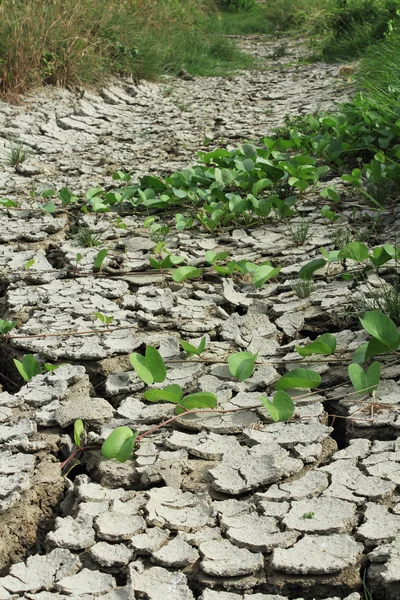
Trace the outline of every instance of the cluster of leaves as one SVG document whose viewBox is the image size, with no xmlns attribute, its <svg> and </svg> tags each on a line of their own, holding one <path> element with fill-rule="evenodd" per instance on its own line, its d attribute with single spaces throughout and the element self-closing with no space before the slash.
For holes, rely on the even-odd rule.
<svg viewBox="0 0 400 600">
<path fill-rule="evenodd" d="M 371 253 L 368 246 L 361 242 L 356 241 L 348 243 L 340 249 L 332 251 L 328 253 L 323 247 L 319 248 L 323 257 L 317 258 L 304 265 L 300 270 L 298 274 L 299 279 L 307 280 L 311 279 L 314 273 L 328 265 L 337 262 L 349 260 L 362 266 L 354 273 L 347 272 L 340 274 L 342 278 L 348 280 L 353 279 L 356 273 L 365 275 L 373 269 L 377 269 L 382 266 L 391 261 L 395 261 L 395 265 L 400 257 L 400 249 L 391 244 L 384 244 L 381 246 L 376 246 Z"/>
<path fill-rule="evenodd" d="M 277 135 L 296 142 L 310 154 L 320 157 L 332 167 L 339 170 L 349 166 L 352 174 L 344 174 L 341 179 L 354 187 L 377 207 L 381 207 L 382 203 L 397 193 L 400 188 L 400 146 L 398 142 L 400 133 L 400 123 L 394 111 L 388 111 L 383 102 L 379 102 L 368 94 L 359 92 L 352 102 L 341 105 L 337 113 L 333 114 L 315 116 L 309 115 L 296 122 L 287 121 L 286 126 L 277 131 Z"/>
<path fill-rule="evenodd" d="M 273 421 L 287 421 L 294 415 L 294 403 L 287 391 L 296 388 L 311 389 L 319 386 L 321 382 L 320 375 L 312 370 L 299 368 L 291 371 L 282 376 L 275 384 L 275 392 L 271 398 L 260 396 L 260 405 L 264 406 Z M 146 390 L 143 395 L 148 402 L 167 402 L 175 404 L 175 417 L 195 412 L 219 410 L 223 413 L 223 409 L 217 409 L 217 396 L 211 392 L 197 392 L 186 395 L 178 384 L 171 384 L 162 388 L 158 387 L 153 387 Z M 166 366 L 158 350 L 151 346 L 147 346 L 144 355 L 135 352 L 130 355 L 130 361 L 136 373 L 146 384 L 150 386 L 164 382 L 167 376 Z M 114 458 L 121 462 L 128 460 L 134 451 L 137 441 L 152 431 L 142 433 L 139 437 L 139 432 L 133 431 L 128 427 L 122 426 L 114 429 L 103 443 L 101 450 L 103 456 L 108 459 Z M 231 375 L 242 382 L 251 376 L 256 364 L 257 356 L 250 352 L 238 352 L 229 356 L 228 365 Z M 182 347 L 188 356 L 198 355 L 202 353 L 206 345 L 206 339 L 204 336 L 197 347 L 180 339 Z M 83 431 L 83 422 L 79 419 L 75 424 L 75 443 L 79 449 L 81 443 L 80 438 Z"/>
<path fill-rule="evenodd" d="M 160 210 L 183 207 L 187 213 L 176 212 L 176 229 L 181 230 L 192 226 L 195 220 L 210 231 L 231 223 L 244 222 L 248 224 L 274 215 L 280 218 L 294 215 L 293 207 L 299 196 L 316 185 L 319 180 L 330 170 L 328 166 L 317 164 L 316 159 L 309 155 L 294 140 L 264 138 L 259 146 L 248 143 L 239 145 L 234 151 L 218 148 L 210 152 L 199 152 L 199 160 L 202 164 L 176 172 L 164 178 L 152 176 L 144 176 L 138 185 L 130 185 L 130 176 L 120 171 L 114 174 L 114 179 L 129 184 L 121 187 L 116 191 L 107 191 L 101 188 L 93 188 L 86 193 L 87 208 L 95 212 L 106 212 L 114 205 L 129 202 L 135 209 Z M 166 235 L 170 229 L 154 221 L 151 215 L 145 222 L 152 236 Z"/>
<path fill-rule="evenodd" d="M 356 392 L 363 396 L 372 394 L 377 390 L 380 380 L 381 364 L 376 360 L 364 367 L 361 365 L 377 355 L 396 353 L 400 346 L 400 335 L 396 326 L 389 318 L 379 311 L 367 312 L 361 322 L 366 332 L 372 337 L 354 353 L 352 362 L 348 367 L 349 378 Z M 268 412 L 272 421 L 287 421 L 294 415 L 294 401 L 286 391 L 296 389 L 315 389 L 321 384 L 321 377 L 316 371 L 306 368 L 295 368 L 282 375 L 275 384 L 275 392 L 271 398 L 260 396 L 260 403 Z M 190 413 L 201 411 L 211 411 L 217 407 L 217 396 L 211 392 L 200 392 L 184 395 L 182 388 L 175 383 L 161 388 L 157 387 L 147 389 L 144 393 L 144 398 L 149 402 L 168 402 L 174 404 L 176 417 Z M 164 361 L 156 348 L 147 346 L 144 356 L 135 352 L 130 355 L 130 361 L 136 373 L 147 385 L 160 384 L 166 379 L 167 371 Z M 139 431 L 132 431 L 129 427 L 123 426 L 114 429 L 103 443 L 101 450 L 103 456 L 108 459 L 114 458 L 123 463 L 132 456 L 139 436 Z M 228 357 L 228 366 L 232 376 L 243 381 L 251 376 L 255 367 L 257 356 L 248 351 L 234 353 Z M 336 349 L 336 337 L 326 332 L 304 347 L 295 347 L 302 359 L 313 355 L 332 356 Z M 181 340 L 180 343 L 189 356 L 202 354 L 207 340 L 203 338 L 198 347 Z M 78 420 L 75 424 L 75 443 L 80 448 L 80 437 L 84 428 L 82 421 Z M 140 439 L 152 431 L 141 433 Z"/>
<path fill-rule="evenodd" d="M 24 380 L 28 382 L 32 379 L 35 375 L 42 374 L 42 372 L 50 372 L 55 370 L 60 365 L 54 365 L 50 363 L 44 363 L 43 368 L 33 354 L 27 354 L 23 356 L 21 361 L 13 359 L 15 365 L 18 371 Z"/>
<path fill-rule="evenodd" d="M 269 280 L 276 277 L 280 271 L 280 267 L 273 267 L 269 261 L 264 261 L 258 264 L 245 260 L 238 261 L 232 260 L 226 262 L 229 253 L 225 251 L 222 252 L 210 251 L 205 252 L 205 260 L 219 276 L 231 276 L 238 274 L 251 277 L 251 282 L 256 288 L 260 288 Z M 154 257 L 150 257 L 150 263 L 153 268 L 158 269 L 173 269 L 172 274 L 172 279 L 179 283 L 185 280 L 195 278 L 201 277 L 204 269 L 191 266 L 177 266 L 185 261 L 185 257 L 171 254 L 165 247 L 165 242 L 160 242 L 155 249 L 155 256 L 161 255 L 159 260 Z M 225 264 L 216 264 L 225 261 Z"/>
</svg>

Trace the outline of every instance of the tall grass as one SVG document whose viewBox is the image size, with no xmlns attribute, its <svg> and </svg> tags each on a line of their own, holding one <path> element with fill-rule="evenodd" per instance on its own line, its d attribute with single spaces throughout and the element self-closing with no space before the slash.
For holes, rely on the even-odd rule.
<svg viewBox="0 0 400 600">
<path fill-rule="evenodd" d="M 386 38 L 368 49 L 361 61 L 360 67 L 357 77 L 358 82 L 361 87 L 375 103 L 379 108 L 380 112 L 385 113 L 387 116 L 397 120 L 400 116 L 400 29 L 394 29 Z"/>
<path fill-rule="evenodd" d="M 220 74 L 230 69 L 243 68 L 250 64 L 251 60 L 220 35 L 209 35 L 205 28 L 211 0 L 0 0 L 0 91 L 7 93 L 20 93 L 32 86 L 42 83 L 73 86 L 79 83 L 88 83 L 100 81 L 110 73 L 121 74 L 130 73 L 139 77 L 154 78 L 165 72 L 172 72 L 183 67 L 195 74 Z"/>
<path fill-rule="evenodd" d="M 327 13 L 326 26 L 326 34 L 321 44 L 322 56 L 327 61 L 345 61 L 362 56 L 368 47 L 384 37 L 388 30 L 391 23 L 398 21 L 398 13 L 400 6 L 400 0 L 335 0 L 331 12 Z"/>
</svg>

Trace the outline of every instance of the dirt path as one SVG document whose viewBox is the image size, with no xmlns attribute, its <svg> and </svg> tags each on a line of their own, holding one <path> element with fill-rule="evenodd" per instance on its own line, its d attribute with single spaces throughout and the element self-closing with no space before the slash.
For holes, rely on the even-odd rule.
<svg viewBox="0 0 400 600">
<path fill-rule="evenodd" d="M 19 322 L 10 339 L 1 343 L 0 457 L 0 600 L 142 600 L 293 600 L 303 598 L 361 600 L 361 567 L 368 565 L 368 582 L 376 600 L 394 600 L 399 597 L 400 461 L 397 365 L 384 372 L 379 396 L 388 408 L 371 419 L 337 420 L 331 428 L 327 411 L 345 415 L 360 408 L 339 399 L 350 391 L 349 386 L 297 399 L 295 418 L 289 423 L 272 423 L 259 401 L 260 394 L 272 393 L 274 382 L 300 359 L 294 348 L 343 319 L 345 305 L 356 292 L 349 281 L 320 278 L 309 298 L 298 298 L 291 287 L 299 267 L 317 255 L 321 246 L 332 248 L 333 228 L 322 219 L 311 195 L 300 207 L 312 224 L 305 244 L 296 246 L 282 220 L 249 230 L 230 228 L 214 237 L 197 229 L 167 234 L 166 247 L 185 257 L 188 265 L 203 265 L 205 250 L 226 250 L 234 260 L 268 260 L 282 267 L 280 281 L 257 289 L 245 282 L 215 277 L 175 284 L 167 274 L 148 270 L 156 241 L 150 238 L 139 215 L 124 216 L 126 230 L 119 227 L 118 214 L 46 214 L 33 208 L 31 189 L 68 186 L 72 192 L 85 192 L 92 186 L 113 184 L 111 176 L 116 168 L 135 171 L 133 176 L 176 169 L 190 165 L 206 136 L 219 144 L 259 137 L 281 122 L 284 116 L 324 109 L 345 98 L 346 86 L 327 65 L 297 65 L 298 42 L 287 42 L 285 57 L 277 43 L 250 38 L 239 43 L 265 59 L 266 70 L 242 73 L 230 79 L 169 79 L 166 84 L 115 82 L 97 94 L 85 92 L 82 97 L 64 90 L 35 91 L 19 106 L 0 105 L 0 148 L 4 159 L 14 142 L 33 149 L 30 158 L 16 169 L 6 165 L 0 175 L 0 194 L 21 201 L 23 210 L 3 210 L 0 228 L 1 317 Z M 64 480 L 59 465 L 73 450 L 72 429 L 76 418 L 84 419 L 90 445 L 99 445 L 114 427 L 125 425 L 142 432 L 173 415 L 174 406 L 143 400 L 145 385 L 132 371 L 128 354 L 154 344 L 168 365 L 166 384 L 179 384 L 185 392 L 208 391 L 217 394 L 218 406 L 233 412 L 181 417 L 174 428 L 165 428 L 142 440 L 134 461 L 103 460 L 96 449 L 86 452 L 81 464 Z M 47 362 L 65 363 L 55 371 L 39 375 L 23 386 L 11 358 L 34 352 Z M 79 245 L 71 236 L 72 225 L 89 225 L 108 252 L 100 277 L 90 273 L 98 248 Z M 230 375 L 226 357 L 241 350 L 257 353 L 259 363 L 250 378 L 241 382 Z M 367 335 L 338 327 L 336 356 L 351 355 Z M 325 389 L 346 379 L 346 364 L 312 365 L 322 374 Z M 180 338 L 197 343 L 205 335 L 208 343 L 200 361 L 186 358 L 179 345 Z M 101 325 L 95 312 L 114 316 L 111 331 Z M 81 254 L 80 277 L 67 274 Z"/>
<path fill-rule="evenodd" d="M 258 139 L 280 124 L 285 114 L 303 114 L 328 108 L 345 99 L 348 86 L 336 76 L 337 67 L 320 64 L 302 65 L 296 62 L 304 50 L 298 41 L 266 42 L 258 37 L 239 41 L 244 49 L 258 56 L 264 70 L 244 72 L 230 78 L 197 78 L 190 82 L 171 76 L 163 83 L 117 81 L 101 90 L 99 94 L 87 92 L 83 94 L 48 88 L 32 92 L 18 107 L 0 103 L 0 158 L 4 165 L 0 178 L 0 195 L 27 194 L 32 187 L 61 187 L 65 185 L 75 192 L 84 191 L 93 185 L 111 183 L 110 175 L 117 168 L 133 170 L 135 177 L 150 172 L 169 171 L 184 167 L 193 162 L 206 137 L 218 143 L 236 143 L 241 139 Z M 30 151 L 30 157 L 17 171 L 6 163 L 10 150 L 19 143 Z M 285 54 L 279 58 L 284 46 Z"/>
</svg>

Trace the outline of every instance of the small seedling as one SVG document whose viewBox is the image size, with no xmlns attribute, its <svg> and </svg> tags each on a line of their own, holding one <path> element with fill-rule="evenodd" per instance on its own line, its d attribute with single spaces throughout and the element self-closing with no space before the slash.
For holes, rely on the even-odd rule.
<svg viewBox="0 0 400 600">
<path fill-rule="evenodd" d="M 28 354 L 23 356 L 22 360 L 13 359 L 15 365 L 20 374 L 23 378 L 27 382 L 31 380 L 34 376 L 42 373 L 42 369 L 40 364 L 32 354 Z M 56 369 L 60 365 L 54 365 L 50 363 L 44 363 L 43 367 L 45 371 L 52 371 Z"/>
<path fill-rule="evenodd" d="M 302 219 L 299 221 L 291 223 L 287 223 L 288 233 L 292 240 L 295 245 L 302 245 L 308 239 L 309 235 L 309 231 L 310 225 L 309 221 L 305 219 Z"/>
<path fill-rule="evenodd" d="M 77 253 L 75 259 L 75 268 L 76 272 L 78 270 L 78 266 L 83 257 L 81 253 Z"/>
<path fill-rule="evenodd" d="M 100 246 L 101 240 L 101 234 L 95 234 L 90 228 L 86 227 L 79 227 L 72 237 L 77 245 L 87 248 Z"/>
<path fill-rule="evenodd" d="M 27 271 L 28 270 L 35 264 L 35 259 L 33 258 L 31 259 L 25 263 L 24 267 Z"/>
<path fill-rule="evenodd" d="M 9 321 L 0 319 L 0 335 L 6 335 L 17 325 L 17 321 Z"/>
<path fill-rule="evenodd" d="M 308 512 L 304 513 L 303 518 L 304 520 L 309 519 L 313 519 L 315 517 L 315 513 L 310 511 L 311 512 Z"/>
<path fill-rule="evenodd" d="M 94 260 L 93 268 L 93 272 L 98 272 L 101 268 L 104 261 L 108 253 L 106 249 L 103 249 L 99 251 Z"/>
<path fill-rule="evenodd" d="M 199 356 L 204 350 L 206 345 L 206 337 L 204 336 L 201 340 L 199 346 L 197 347 L 183 340 L 179 340 L 179 342 L 183 349 L 189 357 L 193 355 Z"/>
<path fill-rule="evenodd" d="M 114 318 L 114 316 L 108 316 L 104 315 L 100 312 L 96 312 L 95 315 L 106 327 L 107 328 L 113 322 Z"/>
<path fill-rule="evenodd" d="M 292 289 L 298 298 L 302 299 L 307 298 L 315 291 L 316 287 L 314 282 L 310 279 L 306 279 L 304 280 L 300 279 L 292 284 Z"/>
<path fill-rule="evenodd" d="M 18 144 L 12 148 L 8 156 L 8 160 L 9 164 L 15 167 L 22 163 L 27 159 L 29 155 L 29 151 L 22 144 Z"/>
</svg>

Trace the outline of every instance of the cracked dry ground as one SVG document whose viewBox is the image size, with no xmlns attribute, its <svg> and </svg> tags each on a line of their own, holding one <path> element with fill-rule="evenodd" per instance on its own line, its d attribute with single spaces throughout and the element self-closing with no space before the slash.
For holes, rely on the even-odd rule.
<svg viewBox="0 0 400 600">
<path fill-rule="evenodd" d="M 16 378 L 11 358 L 37 352 L 45 360 L 66 363 L 53 372 L 37 376 L 19 389 L 5 378 L 0 407 L 0 600 L 22 598 L 29 600 L 149 599 L 206 600 L 359 599 L 362 591 L 361 571 L 367 567 L 367 585 L 377 600 L 396 600 L 400 594 L 400 465 L 399 366 L 384 370 L 379 400 L 388 406 L 370 421 L 357 412 L 358 405 L 341 400 L 349 386 L 304 397 L 296 402 L 296 419 L 289 423 L 271 423 L 263 409 L 217 415 L 182 417 L 173 429 L 164 429 L 143 440 L 133 462 L 104 461 L 97 451 L 87 452 L 82 465 L 65 480 L 60 474 L 60 459 L 71 449 L 73 420 L 82 418 L 90 431 L 90 443 L 101 442 L 115 426 L 125 424 L 142 431 L 173 414 L 171 405 L 145 403 L 142 394 L 145 386 L 130 368 L 128 353 L 154 344 L 168 363 L 167 383 L 177 383 L 186 391 L 215 391 L 220 407 L 249 407 L 257 404 L 260 393 L 269 393 L 275 380 L 300 359 L 293 347 L 317 332 L 329 330 L 329 315 L 339 314 L 354 291 L 352 282 L 320 278 L 311 297 L 299 301 L 289 286 L 299 267 L 332 243 L 332 228 L 323 223 L 310 197 L 301 208 L 315 222 L 306 245 L 294 247 L 282 222 L 247 231 L 234 228 L 214 237 L 197 229 L 168 235 L 167 247 L 187 257 L 188 264 L 202 264 L 205 249 L 226 249 L 234 259 L 272 259 L 286 277 L 259 290 L 226 279 L 176 284 L 165 274 L 146 273 L 154 246 L 137 214 L 125 216 L 126 231 L 116 227 L 117 213 L 77 215 L 76 219 L 100 234 L 109 251 L 101 276 L 66 277 L 65 268 L 74 266 L 77 252 L 82 254 L 81 271 L 90 271 L 97 249 L 76 247 L 68 235 L 75 218 L 63 211 L 51 216 L 31 208 L 30 189 L 67 186 L 78 194 L 97 184 L 112 186 L 111 173 L 117 168 L 134 169 L 134 176 L 185 167 L 193 161 L 205 135 L 226 143 L 259 137 L 281 122 L 285 113 L 298 114 L 328 108 L 348 92 L 327 65 L 283 66 L 270 58 L 276 44 L 249 38 L 241 44 L 264 59 L 268 69 L 224 79 L 169 80 L 166 84 L 114 82 L 98 93 L 86 92 L 81 97 L 61 89 L 32 92 L 19 107 L 0 103 L 0 149 L 3 159 L 15 141 L 31 148 L 30 158 L 15 170 L 4 164 L 0 176 L 0 194 L 20 201 L 25 210 L 3 210 L 0 225 L 2 317 L 18 320 L 17 336 L 2 345 L 1 372 L 11 380 Z M 258 352 L 260 363 L 247 381 L 239 382 L 230 377 L 225 358 L 239 349 Z M 203 363 L 184 359 L 178 339 L 197 340 L 205 334 L 208 341 Z M 366 336 L 341 327 L 336 356 L 350 355 Z M 318 366 L 325 388 L 347 379 L 345 363 Z M 100 333 L 95 311 L 114 316 L 116 331 Z M 355 416 L 332 429 L 327 412 Z M 49 334 L 94 330 L 90 335 L 40 337 Z M 296 59 L 298 44 L 290 43 L 285 63 Z M 23 266 L 34 256 L 34 267 L 28 271 Z"/>
</svg>

